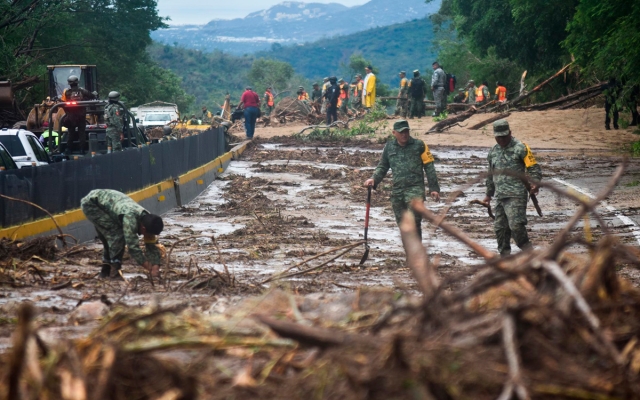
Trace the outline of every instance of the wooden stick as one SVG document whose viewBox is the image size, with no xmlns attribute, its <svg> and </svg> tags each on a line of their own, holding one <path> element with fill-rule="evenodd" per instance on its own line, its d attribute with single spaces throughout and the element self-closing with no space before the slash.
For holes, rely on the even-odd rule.
<svg viewBox="0 0 640 400">
<path fill-rule="evenodd" d="M 0 198 L 4 198 L 8 200 L 20 202 L 27 204 L 36 208 L 44 212 L 50 217 L 60 234 L 61 239 L 64 235 L 64 234 L 57 222 L 52 214 L 42 207 L 36 204 L 29 201 L 8 196 L 1 194 L 0 193 Z M 66 247 L 66 243 L 63 238 L 62 240 L 63 247 L 67 248 Z"/>
<path fill-rule="evenodd" d="M 333 261 L 352 250 L 353 248 L 357 247 L 360 243 L 353 245 L 348 248 L 342 252 L 321 264 L 317 266 L 313 267 L 300 271 L 283 275 L 280 275 L 272 277 L 261 283 L 266 283 L 274 280 L 278 280 L 291 277 L 305 274 L 322 268 Z"/>
<path fill-rule="evenodd" d="M 529 400 L 530 398 L 527 391 L 522 382 L 520 367 L 521 362 L 517 350 L 516 338 L 515 321 L 514 317 L 511 315 L 504 316 L 502 329 L 503 337 L 503 342 L 509 370 L 509 378 L 502 393 L 498 398 L 498 400 L 511 400 L 514 391 L 520 400 Z"/>
<path fill-rule="evenodd" d="M 411 270 L 425 299 L 431 298 L 439 284 L 434 268 L 430 265 L 429 258 L 425 249 L 422 244 L 417 232 L 415 220 L 411 212 L 406 211 L 403 216 L 400 225 L 401 236 L 407 259 L 407 265 Z"/>
<path fill-rule="evenodd" d="M 442 221 L 439 226 L 450 235 L 456 238 L 476 252 L 478 254 L 487 260 L 491 260 L 498 256 L 497 254 L 490 251 L 471 239 L 466 234 L 456 227 L 444 221 Z M 422 200 L 416 199 L 411 202 L 411 208 L 413 210 L 432 223 L 438 222 L 438 216 L 424 207 Z"/>
<path fill-rule="evenodd" d="M 600 322 L 597 316 L 591 310 L 587 302 L 573 282 L 556 262 L 551 260 L 545 260 L 538 264 L 553 276 L 560 284 L 571 298 L 573 298 L 577 308 L 585 318 L 593 331 L 600 340 L 605 346 L 610 356 L 617 364 L 621 365 L 626 362 L 615 346 L 604 334 L 600 328 Z"/>
<path fill-rule="evenodd" d="M 444 120 L 437 123 L 427 131 L 427 133 L 436 132 L 441 132 L 448 127 L 457 123 L 465 120 L 473 116 L 476 112 L 476 107 L 472 106 L 471 108 L 463 113 L 450 118 Z"/>
<path fill-rule="evenodd" d="M 309 327 L 292 322 L 282 320 L 278 320 L 268 316 L 260 314 L 252 316 L 262 323 L 266 325 L 280 336 L 292 339 L 304 344 L 323 347 L 339 345 L 345 343 L 345 334 L 339 331 L 320 328 L 318 327 Z"/>
<path fill-rule="evenodd" d="M 529 92 L 525 94 L 520 95 L 509 103 L 513 105 L 517 105 L 532 95 L 537 92 L 553 80 L 564 73 L 574 62 L 568 64 L 561 69 L 552 76 L 535 87 Z M 524 72 L 522 81 L 526 75 L 526 71 Z M 522 82 L 521 85 L 522 88 Z"/>
<path fill-rule="evenodd" d="M 572 102 L 564 105 L 560 107 L 558 107 L 559 110 L 563 110 L 567 109 L 584 102 L 600 95 L 602 93 L 600 92 L 595 92 L 591 94 Z"/>
<path fill-rule="evenodd" d="M 509 117 L 511 113 L 507 112 L 508 113 L 498 115 L 485 120 L 478 123 L 466 129 L 474 130 L 477 130 L 487 125 L 500 119 L 503 119 Z"/>
<path fill-rule="evenodd" d="M 350 244 L 331 249 L 322 253 L 316 255 L 300 262 L 291 267 L 290 267 L 268 279 L 262 282 L 262 284 L 270 282 L 274 278 L 279 275 L 284 274 L 293 269 L 325 255 L 347 248 L 354 247 L 365 243 L 363 240 L 359 242 Z"/>
</svg>

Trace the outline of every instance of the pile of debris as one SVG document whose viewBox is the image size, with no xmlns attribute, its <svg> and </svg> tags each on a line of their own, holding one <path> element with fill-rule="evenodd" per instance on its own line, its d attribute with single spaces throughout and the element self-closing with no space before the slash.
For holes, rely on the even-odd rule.
<svg viewBox="0 0 640 400">
<path fill-rule="evenodd" d="M 205 314 L 188 308 L 114 308 L 99 327 L 87 338 L 48 344 L 38 334 L 32 305 L 22 306 L 11 352 L 3 357 L 1 393 L 2 398 L 99 399 L 151 398 L 174 399 L 213 398 L 307 398 L 534 399 L 558 398 L 577 399 L 624 399 L 640 397 L 640 291 L 616 274 L 619 263 L 640 267 L 640 252 L 613 237 L 597 211 L 598 204 L 609 195 L 622 177 L 624 168 L 620 166 L 605 189 L 591 201 L 543 182 L 542 186 L 580 205 L 548 248 L 529 250 L 501 259 L 446 221 L 447 206 L 438 216 L 426 209 L 420 200 L 412 205 L 413 210 L 485 259 L 485 263 L 441 282 L 437 275 L 438 259 L 429 257 L 415 229 L 414 217 L 406 215 L 400 227 L 408 265 L 421 293 L 400 293 L 389 290 L 359 289 L 350 293 L 300 296 L 277 290 L 233 305 L 220 298 Z M 589 214 L 601 225 L 602 237 L 596 242 L 576 234 L 575 226 Z M 572 246 L 586 246 L 591 256 L 582 258 L 567 251 Z M 288 278 L 280 273 L 272 281 Z"/>
</svg>

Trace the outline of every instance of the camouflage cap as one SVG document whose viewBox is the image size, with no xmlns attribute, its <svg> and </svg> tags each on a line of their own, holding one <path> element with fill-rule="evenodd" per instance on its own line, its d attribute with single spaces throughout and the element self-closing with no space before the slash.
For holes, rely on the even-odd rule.
<svg viewBox="0 0 640 400">
<path fill-rule="evenodd" d="M 343 78 L 341 78 L 337 81 L 340 82 L 345 82 Z"/>
<path fill-rule="evenodd" d="M 508 121 L 504 119 L 500 119 L 500 120 L 494 122 L 493 124 L 494 136 L 497 137 L 504 136 L 508 136 L 511 132 L 509 126 Z"/>
<path fill-rule="evenodd" d="M 412 73 L 416 74 L 414 73 L 419 73 L 419 70 L 417 69 L 412 71 L 414 72 Z"/>
<path fill-rule="evenodd" d="M 299 89 L 303 89 L 304 87 L 303 86 L 299 86 Z"/>
<path fill-rule="evenodd" d="M 467 84 L 472 84 L 476 82 L 473 80 L 469 80 Z"/>
<path fill-rule="evenodd" d="M 403 74 L 406 75 L 406 71 L 400 71 L 399 74 Z"/>
<path fill-rule="evenodd" d="M 323 77 L 323 81 L 326 81 L 324 82 L 329 81 L 329 77 L 325 77 L 324 79 Z"/>
<path fill-rule="evenodd" d="M 316 82 L 311 85 L 313 86 L 318 86 L 320 85 Z"/>
<path fill-rule="evenodd" d="M 357 75 L 356 73 L 356 77 L 358 77 L 362 78 L 362 76 L 359 72 Z"/>
<path fill-rule="evenodd" d="M 408 122 L 405 120 L 397 120 L 393 125 L 393 131 L 400 132 L 411 129 L 410 128 Z"/>
<path fill-rule="evenodd" d="M 459 92 L 464 92 L 464 90 L 465 89 L 461 88 L 460 87 Z"/>
</svg>

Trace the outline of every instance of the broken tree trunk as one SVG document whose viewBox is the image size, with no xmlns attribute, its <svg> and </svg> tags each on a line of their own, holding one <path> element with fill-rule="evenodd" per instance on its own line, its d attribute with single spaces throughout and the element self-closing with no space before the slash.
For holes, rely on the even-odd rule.
<svg viewBox="0 0 640 400">
<path fill-rule="evenodd" d="M 558 107 L 558 109 L 563 110 L 567 109 L 593 98 L 596 97 L 602 93 L 600 92 L 595 92 L 577 100 L 564 105 L 560 107 Z"/>
<path fill-rule="evenodd" d="M 508 118 L 506 117 L 510 116 L 510 112 L 509 112 L 505 114 L 500 114 L 498 115 L 482 121 L 468 128 L 468 129 L 472 130 L 476 130 L 481 128 L 488 124 L 489 124 L 498 120 L 501 119 Z"/>
<path fill-rule="evenodd" d="M 461 114 L 446 119 L 435 124 L 432 128 L 427 131 L 427 133 L 437 132 L 441 132 L 445 129 L 457 123 L 465 120 L 469 118 L 476 113 L 476 107 L 471 107 L 470 109 Z"/>
<path fill-rule="evenodd" d="M 524 100 L 529 97 L 533 94 L 537 92 L 553 80 L 564 73 L 573 63 L 570 63 L 557 72 L 552 76 L 535 87 L 529 92 L 525 94 L 521 94 L 510 102 L 511 105 L 516 105 L 520 103 Z M 526 70 L 525 73 L 526 75 Z"/>
<path fill-rule="evenodd" d="M 591 95 L 595 96 L 594 93 L 599 94 L 606 89 L 608 83 L 601 83 L 574 93 L 549 102 L 523 107 L 522 110 L 529 111 L 543 110 L 561 105 L 568 102 L 579 99 L 584 96 Z"/>
</svg>

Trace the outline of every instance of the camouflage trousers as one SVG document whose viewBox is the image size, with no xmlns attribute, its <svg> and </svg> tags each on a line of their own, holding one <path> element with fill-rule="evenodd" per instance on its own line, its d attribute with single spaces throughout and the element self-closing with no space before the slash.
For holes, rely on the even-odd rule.
<svg viewBox="0 0 640 400">
<path fill-rule="evenodd" d="M 120 140 L 121 136 L 119 132 L 115 129 L 108 128 L 106 132 L 106 139 L 107 147 L 111 147 L 113 152 L 114 151 L 121 151 L 122 149 L 122 145 Z"/>
<path fill-rule="evenodd" d="M 265 116 L 270 116 L 270 115 L 272 112 L 274 107 L 272 106 L 267 106 L 269 105 L 265 106 Z"/>
<path fill-rule="evenodd" d="M 436 108 L 435 113 L 434 115 L 438 115 L 445 111 L 446 109 L 446 98 L 445 91 L 443 87 L 437 87 L 433 92 L 435 103 Z"/>
<path fill-rule="evenodd" d="M 424 102 L 419 98 L 412 98 L 411 101 L 411 105 L 410 116 L 411 118 L 416 117 L 420 118 L 423 116 L 424 112 Z"/>
<path fill-rule="evenodd" d="M 406 210 L 410 209 L 410 204 L 413 199 L 422 199 L 424 202 L 425 196 L 425 189 L 421 186 L 415 186 L 406 189 L 401 192 L 393 192 L 390 199 L 396 220 L 396 222 L 399 226 L 403 215 Z M 421 225 L 422 218 L 419 214 L 414 214 L 414 217 L 417 231 L 420 238 L 422 238 Z"/>
<path fill-rule="evenodd" d="M 528 198 L 511 197 L 497 200 L 495 211 L 495 217 L 494 228 L 498 245 L 498 249 L 501 255 L 509 255 L 511 251 L 510 241 L 512 236 L 518 248 L 523 249 L 531 246 L 526 228 L 527 221 L 526 212 Z"/>
<path fill-rule="evenodd" d="M 125 240 L 123 232 L 123 226 L 119 220 L 112 219 L 110 215 L 105 211 L 90 197 L 84 197 L 81 202 L 81 208 L 87 219 L 94 225 L 99 239 L 103 245 L 103 262 L 111 262 L 109 263 L 121 262 L 125 249 Z"/>
<path fill-rule="evenodd" d="M 321 110 L 321 114 L 326 114 L 327 109 L 329 104 L 328 100 L 324 99 L 322 102 Z"/>
<path fill-rule="evenodd" d="M 406 118 L 408 113 L 408 99 L 406 98 L 402 98 L 398 99 L 396 104 L 395 115 L 398 115 L 404 118 Z"/>
<path fill-rule="evenodd" d="M 349 98 L 344 98 L 346 99 L 342 99 L 340 110 L 344 115 L 347 115 L 348 111 L 349 102 Z"/>
</svg>

